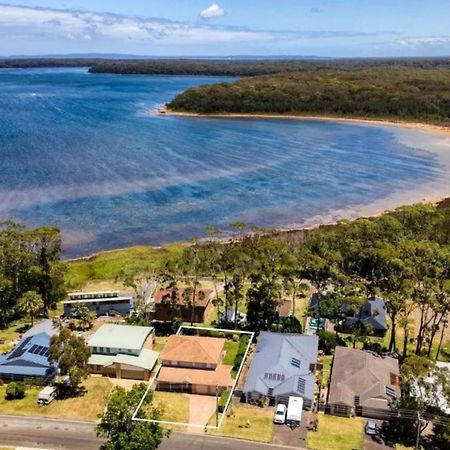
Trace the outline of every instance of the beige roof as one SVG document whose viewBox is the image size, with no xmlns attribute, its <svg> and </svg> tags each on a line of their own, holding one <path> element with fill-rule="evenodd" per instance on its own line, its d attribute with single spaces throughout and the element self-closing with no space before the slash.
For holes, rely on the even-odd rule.
<svg viewBox="0 0 450 450">
<path fill-rule="evenodd" d="M 233 382 L 231 375 L 231 366 L 226 366 L 220 365 L 214 370 L 206 370 L 181 368 L 163 367 L 160 372 L 158 377 L 158 381 L 168 383 L 183 383 L 209 385 L 217 385 L 221 387 L 227 387 L 232 386 Z"/>
<path fill-rule="evenodd" d="M 398 381 L 399 375 L 399 367 L 398 360 L 390 357 L 379 356 L 371 352 L 344 347 L 336 347 L 335 352 L 332 369 L 331 379 L 328 396 L 328 404 L 344 404 L 350 406 L 355 406 L 355 397 L 359 397 L 359 406 L 378 408 L 388 408 L 388 403 L 393 398 L 386 394 L 386 387 L 394 390 L 396 397 L 400 397 L 400 390 Z"/>
<path fill-rule="evenodd" d="M 169 338 L 163 350 L 160 354 L 160 358 L 162 361 L 167 360 L 185 362 L 189 362 L 209 364 L 217 364 L 220 362 L 225 341 L 225 339 L 219 338 L 199 336 L 175 335 L 169 336 Z"/>
</svg>

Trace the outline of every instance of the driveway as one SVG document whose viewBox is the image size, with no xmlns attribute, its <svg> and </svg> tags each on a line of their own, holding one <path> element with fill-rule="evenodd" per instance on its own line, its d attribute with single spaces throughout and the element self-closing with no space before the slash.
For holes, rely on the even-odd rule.
<svg viewBox="0 0 450 450">
<path fill-rule="evenodd" d="M 189 394 L 185 394 L 189 399 L 189 423 L 194 424 L 202 425 L 206 425 L 216 410 L 216 400 L 215 396 L 201 395 Z M 191 432 L 203 433 L 204 429 L 200 427 L 188 427 L 188 431 Z"/>
<path fill-rule="evenodd" d="M 385 444 L 383 435 L 379 432 L 376 436 L 372 436 L 368 435 L 364 431 L 364 450 L 391 450 L 395 447 Z M 376 423 L 379 430 L 381 429 L 382 421 L 380 420 L 375 420 Z"/>
<path fill-rule="evenodd" d="M 292 429 L 286 425 L 282 425 L 274 424 L 274 433 L 272 441 L 275 444 L 291 447 L 295 447 L 306 448 L 307 425 L 309 422 L 311 413 L 303 410 L 303 416 L 299 427 Z"/>
</svg>

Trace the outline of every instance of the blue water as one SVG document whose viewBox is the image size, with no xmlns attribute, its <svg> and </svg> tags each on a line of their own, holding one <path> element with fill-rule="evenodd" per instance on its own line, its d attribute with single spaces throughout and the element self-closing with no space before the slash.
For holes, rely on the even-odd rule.
<svg viewBox="0 0 450 450">
<path fill-rule="evenodd" d="M 153 110 L 187 88 L 201 84 L 228 80 L 208 77 L 117 76 L 88 74 L 85 69 L 0 70 L 0 219 L 13 218 L 33 227 L 51 223 L 64 231 L 66 255 L 73 256 L 134 244 L 160 244 L 204 235 L 206 226 L 226 227 L 229 223 L 240 220 L 251 226 L 275 227 L 306 223 L 314 217 L 387 197 L 400 188 L 413 189 L 420 183 L 433 179 L 439 168 L 432 154 L 410 148 L 400 143 L 394 131 L 388 127 L 309 121 L 190 118 L 153 115 Z"/>
</svg>

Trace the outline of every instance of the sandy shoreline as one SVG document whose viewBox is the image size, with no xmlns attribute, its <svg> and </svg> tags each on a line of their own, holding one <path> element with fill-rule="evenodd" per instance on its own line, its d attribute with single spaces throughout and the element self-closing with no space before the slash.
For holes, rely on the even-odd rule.
<svg viewBox="0 0 450 450">
<path fill-rule="evenodd" d="M 413 122 L 396 120 L 365 118 L 338 117 L 328 116 L 300 115 L 264 114 L 240 114 L 234 113 L 224 114 L 205 114 L 182 112 L 173 111 L 165 107 L 155 110 L 155 114 L 163 116 L 175 116 L 186 117 L 236 119 L 269 119 L 311 121 L 328 121 L 350 123 L 369 124 L 385 126 L 389 126 L 412 129 L 442 134 L 450 137 L 450 127 L 428 124 L 420 122 Z"/>
</svg>

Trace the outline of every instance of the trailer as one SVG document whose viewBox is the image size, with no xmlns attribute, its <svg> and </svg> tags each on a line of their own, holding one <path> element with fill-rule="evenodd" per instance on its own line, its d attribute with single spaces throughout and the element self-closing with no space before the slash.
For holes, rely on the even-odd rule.
<svg viewBox="0 0 450 450">
<path fill-rule="evenodd" d="M 286 424 L 290 426 L 291 428 L 299 426 L 301 421 L 302 416 L 303 404 L 303 398 L 299 397 L 295 397 L 291 396 L 288 401 L 288 405 L 286 417 Z"/>
<path fill-rule="evenodd" d="M 53 386 L 47 386 L 39 392 L 38 397 L 38 401 L 37 401 L 39 405 L 47 405 L 49 404 L 56 398 L 57 394 L 57 388 Z"/>
</svg>

